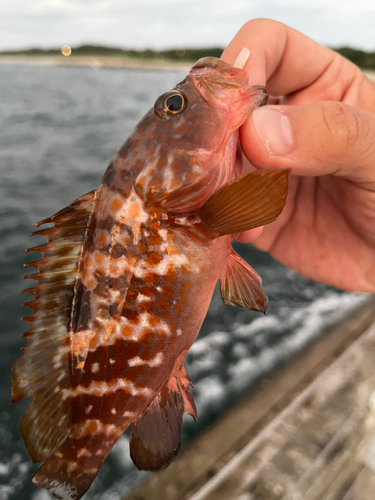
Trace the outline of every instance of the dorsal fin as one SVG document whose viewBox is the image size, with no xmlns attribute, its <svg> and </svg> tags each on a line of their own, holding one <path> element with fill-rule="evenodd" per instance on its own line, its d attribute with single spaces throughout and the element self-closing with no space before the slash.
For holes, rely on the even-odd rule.
<svg viewBox="0 0 375 500">
<path fill-rule="evenodd" d="M 40 252 L 43 256 L 40 260 L 25 265 L 37 267 L 37 273 L 24 277 L 33 279 L 37 282 L 36 287 L 24 291 L 34 294 L 34 300 L 24 304 L 32 309 L 31 315 L 22 319 L 30 323 L 30 330 L 23 335 L 28 338 L 28 344 L 23 349 L 25 355 L 13 364 L 13 403 L 33 395 L 33 400 L 21 419 L 19 427 L 30 455 L 35 462 L 45 461 L 66 437 L 71 426 L 69 401 L 65 396 L 65 390 L 70 387 L 71 380 L 70 339 L 69 322 L 77 270 L 83 240 L 88 229 L 89 219 L 97 198 L 96 189 L 84 195 L 53 216 L 38 223 L 36 227 L 51 222 L 52 227 L 31 233 L 45 236 L 48 243 L 27 250 Z"/>
<path fill-rule="evenodd" d="M 197 415 L 195 405 L 188 386 L 192 384 L 186 373 L 184 366 L 182 364 L 172 375 L 146 410 L 133 425 L 130 438 L 130 454 L 135 465 L 141 470 L 158 470 L 167 466 L 173 461 L 179 451 L 181 439 L 180 435 L 183 413 L 190 414 L 196 421 Z"/>
</svg>

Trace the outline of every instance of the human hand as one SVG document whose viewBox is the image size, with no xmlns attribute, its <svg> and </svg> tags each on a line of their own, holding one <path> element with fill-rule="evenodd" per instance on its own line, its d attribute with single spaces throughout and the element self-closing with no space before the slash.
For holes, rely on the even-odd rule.
<svg viewBox="0 0 375 500">
<path fill-rule="evenodd" d="M 279 100 L 271 98 L 269 102 L 280 103 L 257 109 L 240 130 L 241 148 L 249 161 L 256 169 L 290 169 L 288 198 L 283 213 L 276 221 L 266 226 L 240 234 L 236 239 L 242 242 L 252 241 L 257 248 L 268 252 L 281 262 L 306 277 L 347 290 L 375 292 L 375 84 L 369 81 L 354 64 L 289 27 L 275 21 L 259 19 L 250 21 L 244 25 L 223 53 L 222 59 L 233 64 L 243 47 L 250 49 L 250 56 L 244 68 L 249 74 L 251 84 L 265 85 L 271 96 L 282 96 Z M 250 166 L 245 162 L 242 175 L 248 173 Z"/>
</svg>

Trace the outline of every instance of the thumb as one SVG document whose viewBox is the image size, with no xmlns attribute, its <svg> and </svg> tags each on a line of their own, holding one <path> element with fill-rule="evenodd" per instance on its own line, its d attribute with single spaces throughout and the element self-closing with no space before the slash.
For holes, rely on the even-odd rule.
<svg viewBox="0 0 375 500">
<path fill-rule="evenodd" d="M 241 145 L 244 153 L 252 164 L 257 168 L 290 169 L 293 175 L 308 176 L 318 176 L 330 174 L 341 176 L 353 181 L 368 189 L 375 190 L 375 166 L 374 162 L 375 152 L 375 114 L 338 102 L 328 101 L 303 105 L 287 106 L 265 106 L 256 109 L 241 129 Z"/>
</svg>

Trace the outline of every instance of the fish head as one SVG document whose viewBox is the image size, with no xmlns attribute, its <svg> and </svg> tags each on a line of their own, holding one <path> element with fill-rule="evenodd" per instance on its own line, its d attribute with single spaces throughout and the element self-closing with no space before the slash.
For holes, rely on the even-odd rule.
<svg viewBox="0 0 375 500">
<path fill-rule="evenodd" d="M 148 155 L 145 160 L 144 166 L 137 179 L 135 189 L 147 205 L 160 207 L 164 210 L 175 213 L 188 213 L 197 209 L 222 185 L 234 176 L 234 165 L 238 139 L 238 129 L 257 106 L 265 104 L 268 96 L 265 88 L 261 86 L 249 86 L 248 73 L 217 58 L 206 57 L 198 61 L 191 69 L 187 77 L 172 90 L 161 95 L 156 101 L 153 109 L 146 115 Z"/>
</svg>

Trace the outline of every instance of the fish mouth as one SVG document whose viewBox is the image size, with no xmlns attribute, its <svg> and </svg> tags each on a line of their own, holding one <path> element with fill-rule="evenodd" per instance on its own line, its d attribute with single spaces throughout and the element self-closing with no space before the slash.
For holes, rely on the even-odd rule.
<svg viewBox="0 0 375 500">
<path fill-rule="evenodd" d="M 204 81 L 208 84 L 213 84 L 226 89 L 239 89 L 248 85 L 248 74 L 242 69 L 233 67 L 228 63 L 220 59 L 211 57 L 205 57 L 197 61 L 190 70 L 189 75 Z"/>
<path fill-rule="evenodd" d="M 266 105 L 268 101 L 269 95 L 265 87 L 261 85 L 254 85 L 249 88 L 247 92 L 249 97 L 255 97 L 257 96 L 260 100 L 257 105 L 259 107 L 264 106 Z"/>
<path fill-rule="evenodd" d="M 235 67 L 220 59 L 211 57 L 206 57 L 197 61 L 191 69 L 189 75 L 196 81 L 195 85 L 197 89 L 205 99 L 211 100 L 209 96 L 217 93 L 222 96 L 221 92 L 226 90 L 233 91 L 238 91 L 253 103 L 254 108 L 260 106 L 264 106 L 268 100 L 268 94 L 264 86 L 259 85 L 249 86 L 249 76 L 247 72 L 240 68 Z"/>
</svg>

